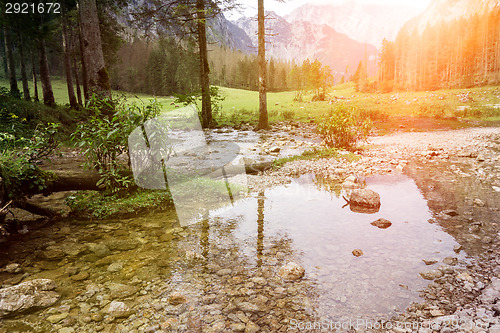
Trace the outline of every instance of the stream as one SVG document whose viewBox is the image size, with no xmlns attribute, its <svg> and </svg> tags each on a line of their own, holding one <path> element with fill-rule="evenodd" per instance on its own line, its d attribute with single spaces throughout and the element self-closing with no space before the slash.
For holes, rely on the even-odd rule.
<svg viewBox="0 0 500 333">
<path fill-rule="evenodd" d="M 380 193 L 381 207 L 378 212 L 367 214 L 353 212 L 342 197 L 340 182 L 321 178 L 313 173 L 306 173 L 288 183 L 253 193 L 229 206 L 209 211 L 200 222 L 184 227 L 179 224 L 175 209 L 132 218 L 96 221 L 65 219 L 49 224 L 30 227 L 29 233 L 14 236 L 0 247 L 0 268 L 13 263 L 20 264 L 15 272 L 0 271 L 0 282 L 3 287 L 34 279 L 50 279 L 56 282 L 60 300 L 51 307 L 0 319 L 0 332 L 148 332 L 165 331 L 240 332 L 293 332 L 305 327 L 300 325 L 321 319 L 336 323 L 359 320 L 372 321 L 388 320 L 413 304 L 424 302 L 422 291 L 430 282 L 420 273 L 439 270 L 446 262 L 445 272 L 467 268 L 493 245 L 487 238 L 496 232 L 499 209 L 490 209 L 498 199 L 498 193 L 478 178 L 466 177 L 457 183 L 448 163 L 423 167 L 413 166 L 404 173 L 394 172 L 366 177 L 366 187 Z M 305 277 L 295 281 L 285 281 L 278 274 L 279 268 L 290 262 L 296 263 L 305 269 Z M 370 224 L 381 217 L 392 224 L 384 229 Z M 486 207 L 478 207 L 465 197 L 482 197 Z M 125 306 L 119 311 L 113 310 L 117 302 Z M 357 248 L 363 252 L 361 256 L 352 255 Z M 455 209 L 454 213 L 442 213 L 447 208 Z M 479 227 L 472 221 L 481 218 Z"/>
</svg>

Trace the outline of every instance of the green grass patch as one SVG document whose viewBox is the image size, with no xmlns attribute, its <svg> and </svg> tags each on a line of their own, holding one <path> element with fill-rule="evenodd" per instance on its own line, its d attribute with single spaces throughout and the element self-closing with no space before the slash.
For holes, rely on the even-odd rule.
<svg viewBox="0 0 500 333">
<path fill-rule="evenodd" d="M 110 195 L 109 193 L 93 191 L 81 191 L 67 198 L 67 202 L 74 215 L 79 216 L 101 219 L 121 217 L 136 215 L 146 212 L 153 211 L 161 211 L 173 207 L 173 203 L 172 196 L 169 190 L 146 190 L 140 188 L 132 192 L 121 192 Z M 199 198 L 201 197 L 209 199 L 207 202 L 224 202 L 228 197 L 228 189 L 223 181 L 205 177 L 196 177 L 194 178 L 179 176 L 178 181 L 186 180 L 176 185 L 176 199 L 188 201 L 194 197 Z M 247 193 L 248 189 L 241 185 L 231 184 L 232 195 L 236 198 Z"/>
<path fill-rule="evenodd" d="M 391 118 L 411 117 L 416 118 L 429 118 L 438 120 L 456 117 L 470 119 L 486 119 L 495 118 L 500 116 L 496 110 L 491 110 L 491 105 L 500 104 L 500 86 L 489 86 L 466 89 L 445 89 L 434 91 L 375 93 L 366 93 L 356 92 L 353 83 L 345 83 L 331 88 L 327 93 L 326 101 L 311 101 L 314 95 L 311 91 L 303 93 L 303 102 L 293 101 L 295 92 L 291 91 L 267 93 L 267 102 L 269 119 L 271 123 L 282 121 L 298 121 L 307 122 L 320 119 L 329 113 L 332 108 L 332 104 L 344 104 L 360 110 L 367 117 L 373 121 L 376 127 L 385 127 L 384 123 Z M 258 120 L 259 104 L 259 92 L 232 88 L 221 87 L 220 92 L 226 98 L 222 103 L 222 109 L 217 120 L 219 125 L 234 125 L 243 123 L 256 124 Z M 150 99 L 157 99 L 161 106 L 161 110 L 167 112 L 182 106 L 175 103 L 173 96 L 156 96 L 115 91 L 114 96 L 126 96 L 128 103 L 148 103 Z M 60 106 L 68 103 L 66 84 L 63 79 L 56 79 L 52 81 L 56 101 Z M 469 93 L 470 100 L 460 102 L 460 94 Z M 7 80 L 1 80 L 0 85 L 7 88 L 9 84 Z M 471 108 L 468 112 L 463 112 L 463 107 Z"/>
<path fill-rule="evenodd" d="M 325 158 L 340 158 L 344 159 L 349 162 L 353 162 L 358 161 L 361 157 L 351 152 L 346 151 L 342 151 L 336 148 L 317 148 L 306 151 L 301 154 L 288 157 L 281 158 L 276 160 L 271 164 L 274 169 L 279 169 L 285 164 L 289 162 L 304 160 L 317 160 Z"/>
<path fill-rule="evenodd" d="M 289 162 L 301 160 L 315 160 L 323 158 L 330 158 L 339 156 L 339 150 L 335 148 L 322 148 L 318 149 L 308 150 L 299 155 L 281 158 L 276 160 L 272 163 L 273 168 L 277 169 L 281 167 L 285 164 Z"/>
<path fill-rule="evenodd" d="M 172 207 L 173 204 L 170 191 L 146 190 L 140 189 L 134 192 L 125 194 L 125 196 L 117 194 L 113 195 L 106 195 L 100 192 L 92 191 L 81 191 L 74 195 L 68 197 L 66 200 L 73 213 L 78 216 L 85 216 L 93 218 L 101 219 L 113 217 L 122 217 L 132 215 L 136 215 L 148 211 L 159 211 Z"/>
</svg>

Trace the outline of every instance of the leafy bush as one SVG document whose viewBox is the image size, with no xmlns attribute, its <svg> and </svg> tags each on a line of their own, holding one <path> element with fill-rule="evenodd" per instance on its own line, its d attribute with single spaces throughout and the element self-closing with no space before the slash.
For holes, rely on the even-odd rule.
<svg viewBox="0 0 500 333">
<path fill-rule="evenodd" d="M 81 147 L 86 158 L 85 167 L 96 170 L 102 175 L 98 185 L 104 185 L 107 190 L 113 193 L 133 185 L 132 177 L 124 171 L 128 169 L 128 164 L 117 159 L 125 154 L 128 159 L 128 138 L 132 131 L 146 121 L 159 115 L 159 103 L 155 100 L 151 100 L 149 104 L 140 106 L 135 104 L 126 105 L 124 99 L 120 104 L 116 101 L 111 104 L 106 103 L 90 103 L 93 115 L 86 121 L 79 124 L 76 130 L 71 137 L 78 147 Z M 108 110 L 113 107 L 115 111 L 113 115 L 109 117 L 102 114 L 102 110 Z"/>
<path fill-rule="evenodd" d="M 355 147 L 358 141 L 366 140 L 371 127 L 371 121 L 368 119 L 362 118 L 357 110 L 352 107 L 348 107 L 344 105 L 338 105 L 330 112 L 329 116 L 322 118 L 318 124 L 317 129 L 326 144 L 331 147 L 344 148 L 349 149 Z"/>
<path fill-rule="evenodd" d="M 291 110 L 287 111 L 281 111 L 281 116 L 286 120 L 292 120 L 295 116 L 295 112 Z"/>
<path fill-rule="evenodd" d="M 139 189 L 127 196 L 121 196 L 117 194 L 109 195 L 94 191 L 83 191 L 67 197 L 66 202 L 73 212 L 79 215 L 88 215 L 88 216 L 101 219 L 105 218 L 136 215 L 145 211 L 160 210 L 172 206 L 172 200 L 170 192 L 167 190 L 164 191 Z"/>
<path fill-rule="evenodd" d="M 231 114 L 228 118 L 223 117 L 223 119 L 227 119 L 227 120 L 230 124 L 235 125 L 243 123 L 246 123 L 255 124 L 258 119 L 259 115 L 257 110 L 250 110 L 243 108 L 241 109 L 233 109 L 233 110 Z"/>
<path fill-rule="evenodd" d="M 468 118 L 481 118 L 496 117 L 500 116 L 500 108 L 493 105 L 487 105 L 483 106 L 464 107 L 456 110 L 452 113 L 457 117 Z"/>
<path fill-rule="evenodd" d="M 217 122 L 218 119 L 222 117 L 222 102 L 225 100 L 225 96 L 222 95 L 219 87 L 215 86 L 210 86 L 210 98 L 211 102 L 212 112 L 213 119 Z M 202 116 L 201 114 L 202 110 L 197 106 L 201 104 L 201 100 L 202 98 L 201 91 L 191 94 L 185 95 L 177 94 L 174 103 L 184 104 L 184 106 L 193 105 L 197 108 L 198 114 L 201 122 Z"/>
<path fill-rule="evenodd" d="M 58 136 L 60 125 L 51 123 L 36 128 L 31 138 L 23 140 L 22 145 L 18 139 L 16 149 L 0 149 L 0 175 L 3 179 L 10 199 L 16 199 L 22 197 L 24 192 L 34 188 L 41 191 L 46 187 L 48 181 L 52 178 L 50 173 L 44 171 L 39 168 L 39 163 L 48 157 L 58 145 L 57 134 Z"/>
<path fill-rule="evenodd" d="M 419 108 L 417 112 L 417 116 L 424 117 L 428 117 L 436 119 L 444 119 L 448 117 L 453 113 L 451 108 L 449 105 L 440 103 L 432 102 L 424 102 L 419 105 Z"/>
</svg>

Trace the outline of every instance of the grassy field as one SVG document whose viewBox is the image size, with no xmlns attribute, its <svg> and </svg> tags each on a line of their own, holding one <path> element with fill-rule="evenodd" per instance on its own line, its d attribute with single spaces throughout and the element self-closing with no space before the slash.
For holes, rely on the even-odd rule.
<svg viewBox="0 0 500 333">
<path fill-rule="evenodd" d="M 500 121 L 500 86 L 491 86 L 468 89 L 460 89 L 414 92 L 372 93 L 362 93 L 356 92 L 352 83 L 347 83 L 333 88 L 328 92 L 327 101 L 311 102 L 312 94 L 304 93 L 302 102 L 294 101 L 294 92 L 288 92 L 268 93 L 268 110 L 270 122 L 286 120 L 309 121 L 313 119 L 319 119 L 330 112 L 335 104 L 342 104 L 355 107 L 362 112 L 363 116 L 370 117 L 380 128 L 415 126 L 415 122 L 425 123 L 422 119 L 432 119 L 437 126 L 447 126 L 453 123 L 455 127 L 461 125 L 456 122 L 457 117 L 462 118 L 490 120 Z M 255 124 L 258 118 L 258 92 L 229 88 L 221 88 L 221 94 L 226 98 L 222 103 L 222 111 L 217 117 L 219 124 L 232 124 L 246 122 Z M 53 87 L 56 103 L 63 105 L 68 103 L 65 81 L 56 78 L 53 82 Z M 146 103 L 155 96 L 143 94 L 134 94 L 115 91 L 114 96 L 125 96 L 130 103 Z M 170 111 L 181 105 L 175 105 L 173 97 L 156 97 L 163 111 Z M 0 86 L 8 87 L 8 81 L 0 80 Z M 429 123 L 423 126 L 428 127 Z"/>
</svg>

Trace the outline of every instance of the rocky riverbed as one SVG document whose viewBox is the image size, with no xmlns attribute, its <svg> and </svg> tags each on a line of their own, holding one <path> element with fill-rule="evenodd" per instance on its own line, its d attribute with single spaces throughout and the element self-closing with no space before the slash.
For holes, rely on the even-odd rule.
<svg viewBox="0 0 500 333">
<path fill-rule="evenodd" d="M 252 210 L 241 209 L 241 215 L 217 212 L 202 222 L 184 228 L 179 226 L 173 211 L 130 219 L 99 221 L 62 220 L 14 237 L 0 248 L 0 283 L 0 332 L 169 332 L 173 331 L 210 332 L 268 332 L 331 331 L 342 326 L 337 331 L 450 332 L 499 332 L 500 294 L 499 212 L 500 192 L 500 131 L 495 128 L 473 128 L 465 130 L 396 134 L 371 138 L 368 147 L 344 158 L 291 162 L 278 170 L 247 178 L 251 192 L 246 202 Z M 348 230 L 354 238 L 342 237 L 335 241 L 321 237 L 328 229 L 304 232 L 317 215 L 314 210 L 296 223 L 278 207 L 292 207 L 302 203 L 294 198 L 304 195 L 304 211 L 317 201 L 325 203 L 324 194 L 332 198 L 331 205 L 339 205 L 353 187 L 384 188 L 384 174 L 414 185 L 426 213 L 422 215 L 403 205 L 408 188 L 387 187 L 388 194 L 380 190 L 382 201 L 381 213 L 392 216 L 382 229 L 369 223 L 379 221 L 376 216 L 336 209 L 345 226 L 332 233 Z M 311 130 L 288 125 L 278 128 L 279 136 L 269 133 L 266 141 L 247 149 L 264 155 L 271 148 L 297 145 L 289 139 Z M 25 304 L 17 307 L 6 301 L 17 295 L 24 295 Z M 46 297 L 37 297 L 34 286 L 43 286 Z M 376 307 L 375 303 L 396 305 L 403 308 Z M 364 240 L 359 235 L 381 242 L 382 246 Z M 411 242 L 413 229 L 422 240 Z M 364 224 L 361 230 L 344 220 Z M 28 287 L 14 288 L 27 281 L 34 281 Z M 317 144 L 317 138 L 310 137 L 311 142 L 303 145 Z M 251 228 L 244 220 L 254 220 Z M 384 246 L 386 239 L 395 241 Z M 336 223 L 334 219 L 322 228 Z"/>
</svg>

